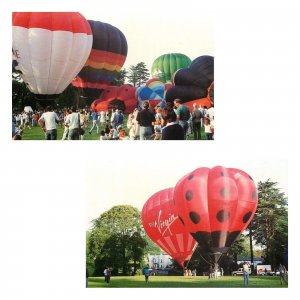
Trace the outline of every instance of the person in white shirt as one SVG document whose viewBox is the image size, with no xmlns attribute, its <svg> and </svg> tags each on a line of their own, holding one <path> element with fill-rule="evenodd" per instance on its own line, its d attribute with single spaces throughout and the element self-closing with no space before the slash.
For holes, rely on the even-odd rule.
<svg viewBox="0 0 300 300">
<path fill-rule="evenodd" d="M 57 124 L 60 121 L 56 113 L 48 106 L 46 110 L 41 116 L 38 121 L 39 126 L 41 127 L 45 134 L 45 139 L 48 140 L 56 140 L 57 138 Z"/>
<path fill-rule="evenodd" d="M 80 123 L 80 115 L 78 111 L 77 113 L 75 108 L 72 108 L 72 113 L 67 116 L 65 123 L 68 128 L 69 128 L 68 139 L 69 140 L 79 140 L 80 132 L 79 133 Z"/>
<path fill-rule="evenodd" d="M 101 111 L 100 114 L 100 124 L 103 125 L 106 123 L 106 112 L 105 111 Z"/>
<path fill-rule="evenodd" d="M 211 124 L 209 119 L 207 118 L 205 118 L 204 129 L 206 136 L 206 140 L 212 140 L 212 128 L 213 128 Z"/>
<path fill-rule="evenodd" d="M 67 117 L 71 112 L 71 110 L 66 110 L 66 114 L 64 118 L 64 127 L 65 125 L 63 134 L 62 139 L 62 140 L 66 140 L 68 137 L 69 129 L 67 125 L 66 124 Z"/>
<path fill-rule="evenodd" d="M 211 123 L 214 122 L 214 106 L 212 105 L 207 111 L 207 116 L 210 120 Z"/>
</svg>

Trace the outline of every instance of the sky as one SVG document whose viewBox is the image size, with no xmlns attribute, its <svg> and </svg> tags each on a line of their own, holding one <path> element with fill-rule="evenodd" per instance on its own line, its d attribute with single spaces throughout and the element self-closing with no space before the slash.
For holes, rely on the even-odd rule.
<svg viewBox="0 0 300 300">
<path fill-rule="evenodd" d="M 186 55 L 192 60 L 202 55 L 214 55 L 214 51 L 213 47 L 214 43 L 213 16 L 209 15 L 203 15 L 200 19 L 198 10 L 192 10 L 186 15 L 182 17 L 182 6 L 176 5 L 171 14 L 166 13 L 169 5 L 167 1 L 161 1 L 158 8 L 154 14 L 150 12 L 145 14 L 145 8 L 135 1 L 130 1 L 126 3 L 126 9 L 117 10 L 112 14 L 107 14 L 105 10 L 97 12 L 89 10 L 85 10 L 79 11 L 84 15 L 86 19 L 95 20 L 111 24 L 121 30 L 126 38 L 128 46 L 128 54 L 123 68 L 129 69 L 130 65 L 135 65 L 140 62 L 144 62 L 150 72 L 152 64 L 156 58 L 164 54 L 173 53 L 181 53 Z"/>
<path fill-rule="evenodd" d="M 289 197 L 289 246 L 290 274 L 294 274 L 299 269 L 297 255 L 299 240 L 297 231 L 299 215 L 299 152 L 298 111 L 296 105 L 298 100 L 299 56 L 298 30 L 299 26 L 298 2 L 290 0 L 200 1 L 187 0 L 183 1 L 116 1 L 55 1 L 13 0 L 3 2 L 1 6 L 2 27 L 8 28 L 0 31 L 2 43 L 0 61 L 1 103 L 0 134 L 1 150 L 0 163 L 2 168 L 0 214 L 1 237 L 7 247 L 1 247 L 1 265 L 5 276 L 1 280 L 3 287 L 2 292 L 12 297 L 26 299 L 51 299 L 62 296 L 66 299 L 97 299 L 118 293 L 112 290 L 85 290 L 84 285 L 85 251 L 85 233 L 91 219 L 120 202 L 132 204 L 139 208 L 154 192 L 173 185 L 186 173 L 201 166 L 212 167 L 218 165 L 240 168 L 248 173 L 257 181 L 272 178 Z M 166 52 L 181 52 L 193 59 L 199 55 L 211 53 L 215 58 L 215 140 L 211 142 L 140 142 L 108 143 L 89 141 L 77 143 L 63 142 L 22 141 L 13 143 L 10 139 L 11 119 L 11 32 L 11 11 L 51 11 L 79 11 L 88 18 L 98 19 L 118 27 L 126 36 L 129 48 L 126 67 L 144 60 L 149 67 L 157 56 Z M 281 298 L 293 293 L 297 285 L 296 276 L 289 276 L 289 290 L 260 289 L 259 294 L 263 297 Z M 199 290 L 169 289 L 160 293 L 172 293 L 173 299 L 199 296 Z M 232 289 L 213 290 L 215 296 L 223 299 L 232 299 Z M 153 299 L 153 294 L 134 290 L 137 295 L 146 299 Z M 254 288 L 251 292 L 243 293 L 243 298 L 252 298 L 258 295 Z M 132 289 L 122 290 L 122 295 L 132 296 Z M 36 276 L 36 270 L 40 270 L 42 265 L 42 276 Z M 200 293 L 209 296 L 210 288 Z M 14 270 L 19 270 L 18 277 Z"/>
<path fill-rule="evenodd" d="M 207 167 L 211 168 L 220 165 L 229 168 L 237 168 L 243 170 L 251 176 L 256 184 L 260 181 L 270 180 L 278 183 L 277 187 L 288 197 L 288 164 L 286 160 L 264 161 L 260 161 L 228 159 L 222 159 L 213 158 L 203 159 L 199 158 L 191 160 L 183 159 L 182 163 L 178 160 L 165 159 L 162 164 L 158 159 L 156 163 L 140 156 L 136 159 L 141 162 L 125 160 L 120 163 L 110 159 L 99 162 L 90 162 L 87 167 L 86 180 L 86 209 L 87 213 L 86 218 L 86 228 L 90 229 L 92 220 L 98 217 L 104 212 L 116 205 L 131 205 L 137 208 L 141 211 L 145 202 L 155 193 L 166 188 L 174 187 L 179 179 L 188 173 L 200 167 Z"/>
</svg>

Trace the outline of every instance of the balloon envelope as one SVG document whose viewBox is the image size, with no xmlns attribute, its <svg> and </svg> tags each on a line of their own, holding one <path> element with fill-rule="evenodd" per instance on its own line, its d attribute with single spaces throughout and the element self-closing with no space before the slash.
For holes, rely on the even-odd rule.
<svg viewBox="0 0 300 300">
<path fill-rule="evenodd" d="M 74 86 L 84 88 L 105 89 L 110 84 L 120 71 L 126 59 L 128 50 L 126 38 L 122 32 L 117 28 L 107 23 L 98 21 L 88 20 L 92 30 L 93 36 L 93 43 L 91 52 L 86 62 L 84 67 L 72 83 Z"/>
<path fill-rule="evenodd" d="M 175 186 L 174 197 L 176 209 L 179 211 L 179 215 L 188 230 L 198 243 L 199 247 L 204 254 L 208 254 L 214 262 L 217 262 L 221 255 L 227 252 L 232 244 L 247 227 L 251 221 L 256 210 L 258 199 L 256 188 L 252 178 L 244 171 L 237 169 L 218 166 L 211 169 L 203 167 L 197 169 L 183 177 Z"/>
<path fill-rule="evenodd" d="M 152 65 L 151 72 L 152 77 L 154 78 L 158 77 L 163 83 L 172 82 L 172 77 L 175 72 L 179 69 L 181 68 L 185 68 L 189 66 L 191 62 L 191 59 L 187 56 L 183 54 L 179 53 L 168 53 L 170 54 L 166 54 L 162 55 L 155 59 Z"/>
<path fill-rule="evenodd" d="M 12 16 L 12 47 L 16 64 L 16 69 L 21 72 L 21 76 L 31 92 L 42 95 L 61 94 L 83 67 L 89 55 L 92 45 L 93 38 L 90 26 L 86 19 L 79 12 L 14 12 Z"/>
<path fill-rule="evenodd" d="M 144 205 L 142 212 L 142 220 L 145 231 L 150 238 L 154 242 L 164 251 L 168 254 L 183 267 L 185 261 L 190 259 L 196 247 L 196 242 L 189 233 L 178 217 L 178 214 L 173 202 L 174 188 L 169 188 L 158 192 L 151 196 Z"/>
<path fill-rule="evenodd" d="M 158 105 L 162 106 L 160 107 L 165 107 L 165 101 L 164 97 L 166 89 L 166 87 L 164 83 L 158 78 L 152 78 L 146 82 L 144 86 L 138 87 L 136 90 L 136 96 L 138 100 L 139 106 L 139 107 L 143 107 L 142 105 L 144 101 L 148 101 L 149 102 L 151 107 Z"/>
<path fill-rule="evenodd" d="M 181 99 L 183 103 L 197 99 L 204 98 L 209 98 L 209 93 L 214 80 L 214 57 L 205 55 L 198 57 L 191 62 L 190 66 L 186 68 L 182 68 L 175 72 L 173 78 L 173 82 L 174 86 L 169 89 L 166 94 L 166 101 L 171 102 L 177 98 Z M 213 101 L 212 97 L 211 99 L 212 103 Z"/>
</svg>

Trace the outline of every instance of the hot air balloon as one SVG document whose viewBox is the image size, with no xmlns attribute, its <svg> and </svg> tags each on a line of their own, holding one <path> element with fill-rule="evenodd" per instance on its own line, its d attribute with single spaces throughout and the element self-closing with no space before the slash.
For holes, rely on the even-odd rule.
<svg viewBox="0 0 300 300">
<path fill-rule="evenodd" d="M 183 103 L 187 103 L 191 101 L 190 106 L 196 101 L 193 100 L 203 99 L 202 104 L 205 103 L 204 106 L 210 107 L 213 101 L 209 94 L 212 89 L 213 84 L 214 80 L 214 57 L 206 55 L 198 57 L 192 61 L 189 67 L 180 69 L 174 74 L 173 78 L 173 82 L 174 86 L 169 89 L 166 94 L 166 102 L 173 102 L 173 100 L 177 98 L 181 99 Z"/>
<path fill-rule="evenodd" d="M 83 67 L 90 53 L 93 38 L 90 26 L 86 19 L 79 12 L 14 12 L 12 15 L 12 47 L 15 61 L 15 68 L 20 72 L 23 79 L 31 92 L 40 96 L 45 95 L 58 95 L 63 92 Z"/>
<path fill-rule="evenodd" d="M 138 87 L 136 90 L 136 96 L 138 100 L 139 107 L 143 107 L 142 105 L 144 101 L 148 101 L 149 102 L 151 107 L 155 107 L 156 105 L 160 105 L 162 108 L 165 107 L 165 102 L 164 97 L 166 89 L 165 84 L 158 78 L 152 78 L 146 82 L 144 86 Z"/>
<path fill-rule="evenodd" d="M 126 114 L 132 113 L 134 109 L 137 108 L 136 89 L 135 87 L 129 84 L 126 84 L 119 87 L 117 86 L 108 86 L 102 93 L 100 98 L 92 102 L 91 106 L 91 110 L 94 111 L 95 109 L 99 112 L 102 111 L 106 111 L 112 109 L 117 109 L 121 110 Z"/>
<path fill-rule="evenodd" d="M 168 82 L 172 82 L 172 77 L 175 72 L 179 69 L 181 68 L 185 68 L 189 66 L 191 62 L 191 59 L 187 56 L 183 54 L 179 53 L 169 53 L 171 54 L 166 54 L 162 55 L 155 59 L 152 65 L 151 72 L 152 77 L 154 78 L 159 77 L 162 82 L 166 83 Z"/>
<path fill-rule="evenodd" d="M 257 190 L 252 178 L 244 171 L 237 169 L 218 166 L 211 169 L 204 167 L 196 169 L 183 177 L 176 185 L 174 191 L 175 208 L 179 211 L 179 216 L 186 228 L 198 243 L 199 248 L 201 252 L 209 257 L 212 262 L 217 263 L 222 254 L 226 253 L 232 244 L 247 227 L 251 221 L 255 213 L 258 201 Z"/>
<path fill-rule="evenodd" d="M 85 91 L 95 99 L 99 97 L 103 89 L 104 89 L 110 84 L 120 71 L 126 59 L 128 50 L 126 38 L 122 32 L 117 28 L 109 24 L 98 21 L 88 20 L 92 30 L 93 36 L 93 43 L 91 52 L 85 65 L 76 78 L 72 82 L 73 86 L 85 89 Z"/>
<path fill-rule="evenodd" d="M 159 247 L 169 255 L 183 267 L 185 261 L 190 259 L 196 247 L 196 242 L 188 232 L 179 219 L 173 200 L 174 188 L 169 188 L 160 191 L 151 196 L 144 205 L 142 211 L 142 220 L 145 231 L 152 241 L 156 243 Z"/>
</svg>

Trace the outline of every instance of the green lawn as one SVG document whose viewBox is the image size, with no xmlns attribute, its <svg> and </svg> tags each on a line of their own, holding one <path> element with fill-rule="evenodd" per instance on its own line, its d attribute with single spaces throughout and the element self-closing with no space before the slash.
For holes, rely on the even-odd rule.
<svg viewBox="0 0 300 300">
<path fill-rule="evenodd" d="M 32 129 L 26 128 L 24 131 L 23 135 L 22 140 L 44 140 L 44 134 L 40 127 L 38 126 L 36 127 L 32 127 Z M 88 132 L 92 125 L 92 122 L 90 122 L 87 127 L 88 128 L 85 128 L 84 140 L 99 140 L 100 136 L 100 131 L 104 129 L 105 127 L 104 125 L 100 126 L 99 134 L 96 133 L 96 126 L 91 134 L 88 133 Z M 61 140 L 64 130 L 64 128 L 60 126 L 62 125 L 58 125 L 58 135 L 57 140 Z M 205 138 L 205 134 L 202 130 L 201 135 L 201 136 L 204 141 Z M 189 140 L 194 140 L 193 134 L 189 135 Z M 125 116 L 125 119 L 124 124 L 126 124 L 127 120 L 127 116 Z M 128 130 L 125 125 L 125 129 L 128 135 L 129 130 Z"/>
<path fill-rule="evenodd" d="M 225 276 L 214 279 L 208 279 L 207 276 L 186 277 L 180 276 L 152 276 L 148 279 L 150 284 L 146 285 L 144 276 L 119 276 L 117 277 L 112 277 L 110 283 L 108 284 L 104 282 L 104 277 L 90 277 L 88 287 L 93 288 L 103 287 L 106 288 L 127 288 L 136 287 L 141 288 L 145 287 L 160 288 L 199 288 L 230 288 L 234 287 L 239 288 L 244 287 L 242 276 Z M 284 288 L 288 286 L 286 285 L 281 286 L 279 277 L 277 276 L 270 277 L 258 276 L 250 276 L 250 283 L 249 288 Z"/>
</svg>

